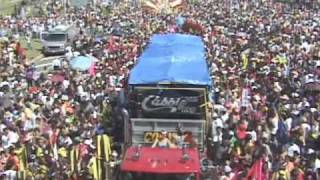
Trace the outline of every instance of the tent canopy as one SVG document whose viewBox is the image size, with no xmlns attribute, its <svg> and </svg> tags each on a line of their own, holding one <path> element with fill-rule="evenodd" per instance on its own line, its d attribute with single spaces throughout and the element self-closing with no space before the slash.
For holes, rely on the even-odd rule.
<svg viewBox="0 0 320 180">
<path fill-rule="evenodd" d="M 140 85 L 163 84 L 185 84 L 196 85 L 211 86 L 212 82 L 205 56 L 205 47 L 200 37 L 196 36 L 180 34 L 167 34 L 163 35 L 154 35 L 148 47 L 141 56 L 136 66 L 132 70 L 129 79 L 129 85 Z"/>
</svg>

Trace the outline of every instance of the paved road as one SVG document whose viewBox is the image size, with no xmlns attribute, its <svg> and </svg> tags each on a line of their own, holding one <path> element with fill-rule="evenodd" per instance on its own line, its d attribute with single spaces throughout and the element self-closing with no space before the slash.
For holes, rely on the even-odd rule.
<svg viewBox="0 0 320 180">
<path fill-rule="evenodd" d="M 90 1 L 88 0 L 70 0 L 71 6 L 75 6 L 79 8 L 87 5 Z"/>
<path fill-rule="evenodd" d="M 52 64 L 54 60 L 63 57 L 61 56 L 51 56 L 47 57 L 44 57 L 35 61 L 34 62 L 36 66 L 36 69 L 41 72 L 45 71 L 45 68 L 47 68 L 47 72 L 48 71 L 52 70 L 53 66 Z"/>
</svg>

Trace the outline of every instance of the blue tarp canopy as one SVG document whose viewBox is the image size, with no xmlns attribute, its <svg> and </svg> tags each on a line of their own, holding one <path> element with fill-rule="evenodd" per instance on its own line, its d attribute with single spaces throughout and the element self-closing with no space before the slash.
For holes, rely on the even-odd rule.
<svg viewBox="0 0 320 180">
<path fill-rule="evenodd" d="M 200 37 L 196 36 L 180 34 L 167 34 L 163 35 L 154 35 L 148 47 L 141 56 L 136 66 L 132 70 L 129 79 L 129 85 L 140 85 L 163 84 L 188 84 L 197 85 L 212 86 L 212 80 L 209 71 L 205 56 L 205 47 Z"/>
</svg>

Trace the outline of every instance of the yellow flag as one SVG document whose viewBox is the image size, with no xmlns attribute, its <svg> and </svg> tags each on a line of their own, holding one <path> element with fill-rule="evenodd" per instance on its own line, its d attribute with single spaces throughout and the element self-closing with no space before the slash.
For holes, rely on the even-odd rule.
<svg viewBox="0 0 320 180">
<path fill-rule="evenodd" d="M 106 178 L 106 169 L 104 165 L 104 163 L 105 163 L 109 162 L 111 154 L 111 148 L 110 141 L 110 137 L 106 135 L 98 135 L 97 138 L 97 151 L 98 159 L 97 168 L 99 180 L 101 179 L 101 180 Z"/>
<path fill-rule="evenodd" d="M 68 156 L 68 152 L 66 148 L 65 147 L 61 147 L 63 148 L 60 148 L 58 152 L 61 157 L 67 158 Z"/>
<path fill-rule="evenodd" d="M 280 64 L 286 65 L 288 61 L 286 57 L 282 56 L 278 56 L 277 59 Z"/>
<path fill-rule="evenodd" d="M 243 68 L 244 70 L 248 68 L 249 59 L 248 58 L 246 54 L 243 54 L 242 57 L 243 64 Z"/>
<path fill-rule="evenodd" d="M 70 156 L 71 168 L 71 172 L 73 173 L 77 173 L 78 167 L 77 169 L 78 165 L 80 156 L 80 153 L 79 148 L 75 147 L 74 146 L 70 152 Z"/>
<path fill-rule="evenodd" d="M 95 157 L 92 157 L 90 160 L 90 162 L 88 166 L 89 172 L 93 177 L 94 180 L 100 180 L 101 178 L 101 173 L 100 175 L 101 170 L 100 172 L 98 168 L 99 164 L 99 160 Z"/>
<path fill-rule="evenodd" d="M 27 155 L 27 150 L 25 146 L 24 146 L 20 148 L 15 151 L 15 152 L 17 155 L 19 159 L 20 165 L 20 170 L 23 171 L 27 169 L 28 168 Z"/>
</svg>

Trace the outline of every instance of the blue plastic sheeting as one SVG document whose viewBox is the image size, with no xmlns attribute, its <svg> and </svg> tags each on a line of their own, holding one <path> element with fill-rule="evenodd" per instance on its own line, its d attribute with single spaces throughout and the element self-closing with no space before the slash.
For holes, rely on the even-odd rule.
<svg viewBox="0 0 320 180">
<path fill-rule="evenodd" d="M 167 34 L 163 35 L 155 35 L 153 36 L 149 45 L 140 58 L 136 66 L 132 70 L 129 79 L 129 84 L 134 85 L 166 84 L 184 84 L 199 85 L 212 86 L 212 82 L 205 56 L 205 48 L 201 38 L 197 36 L 178 34 Z"/>
</svg>

